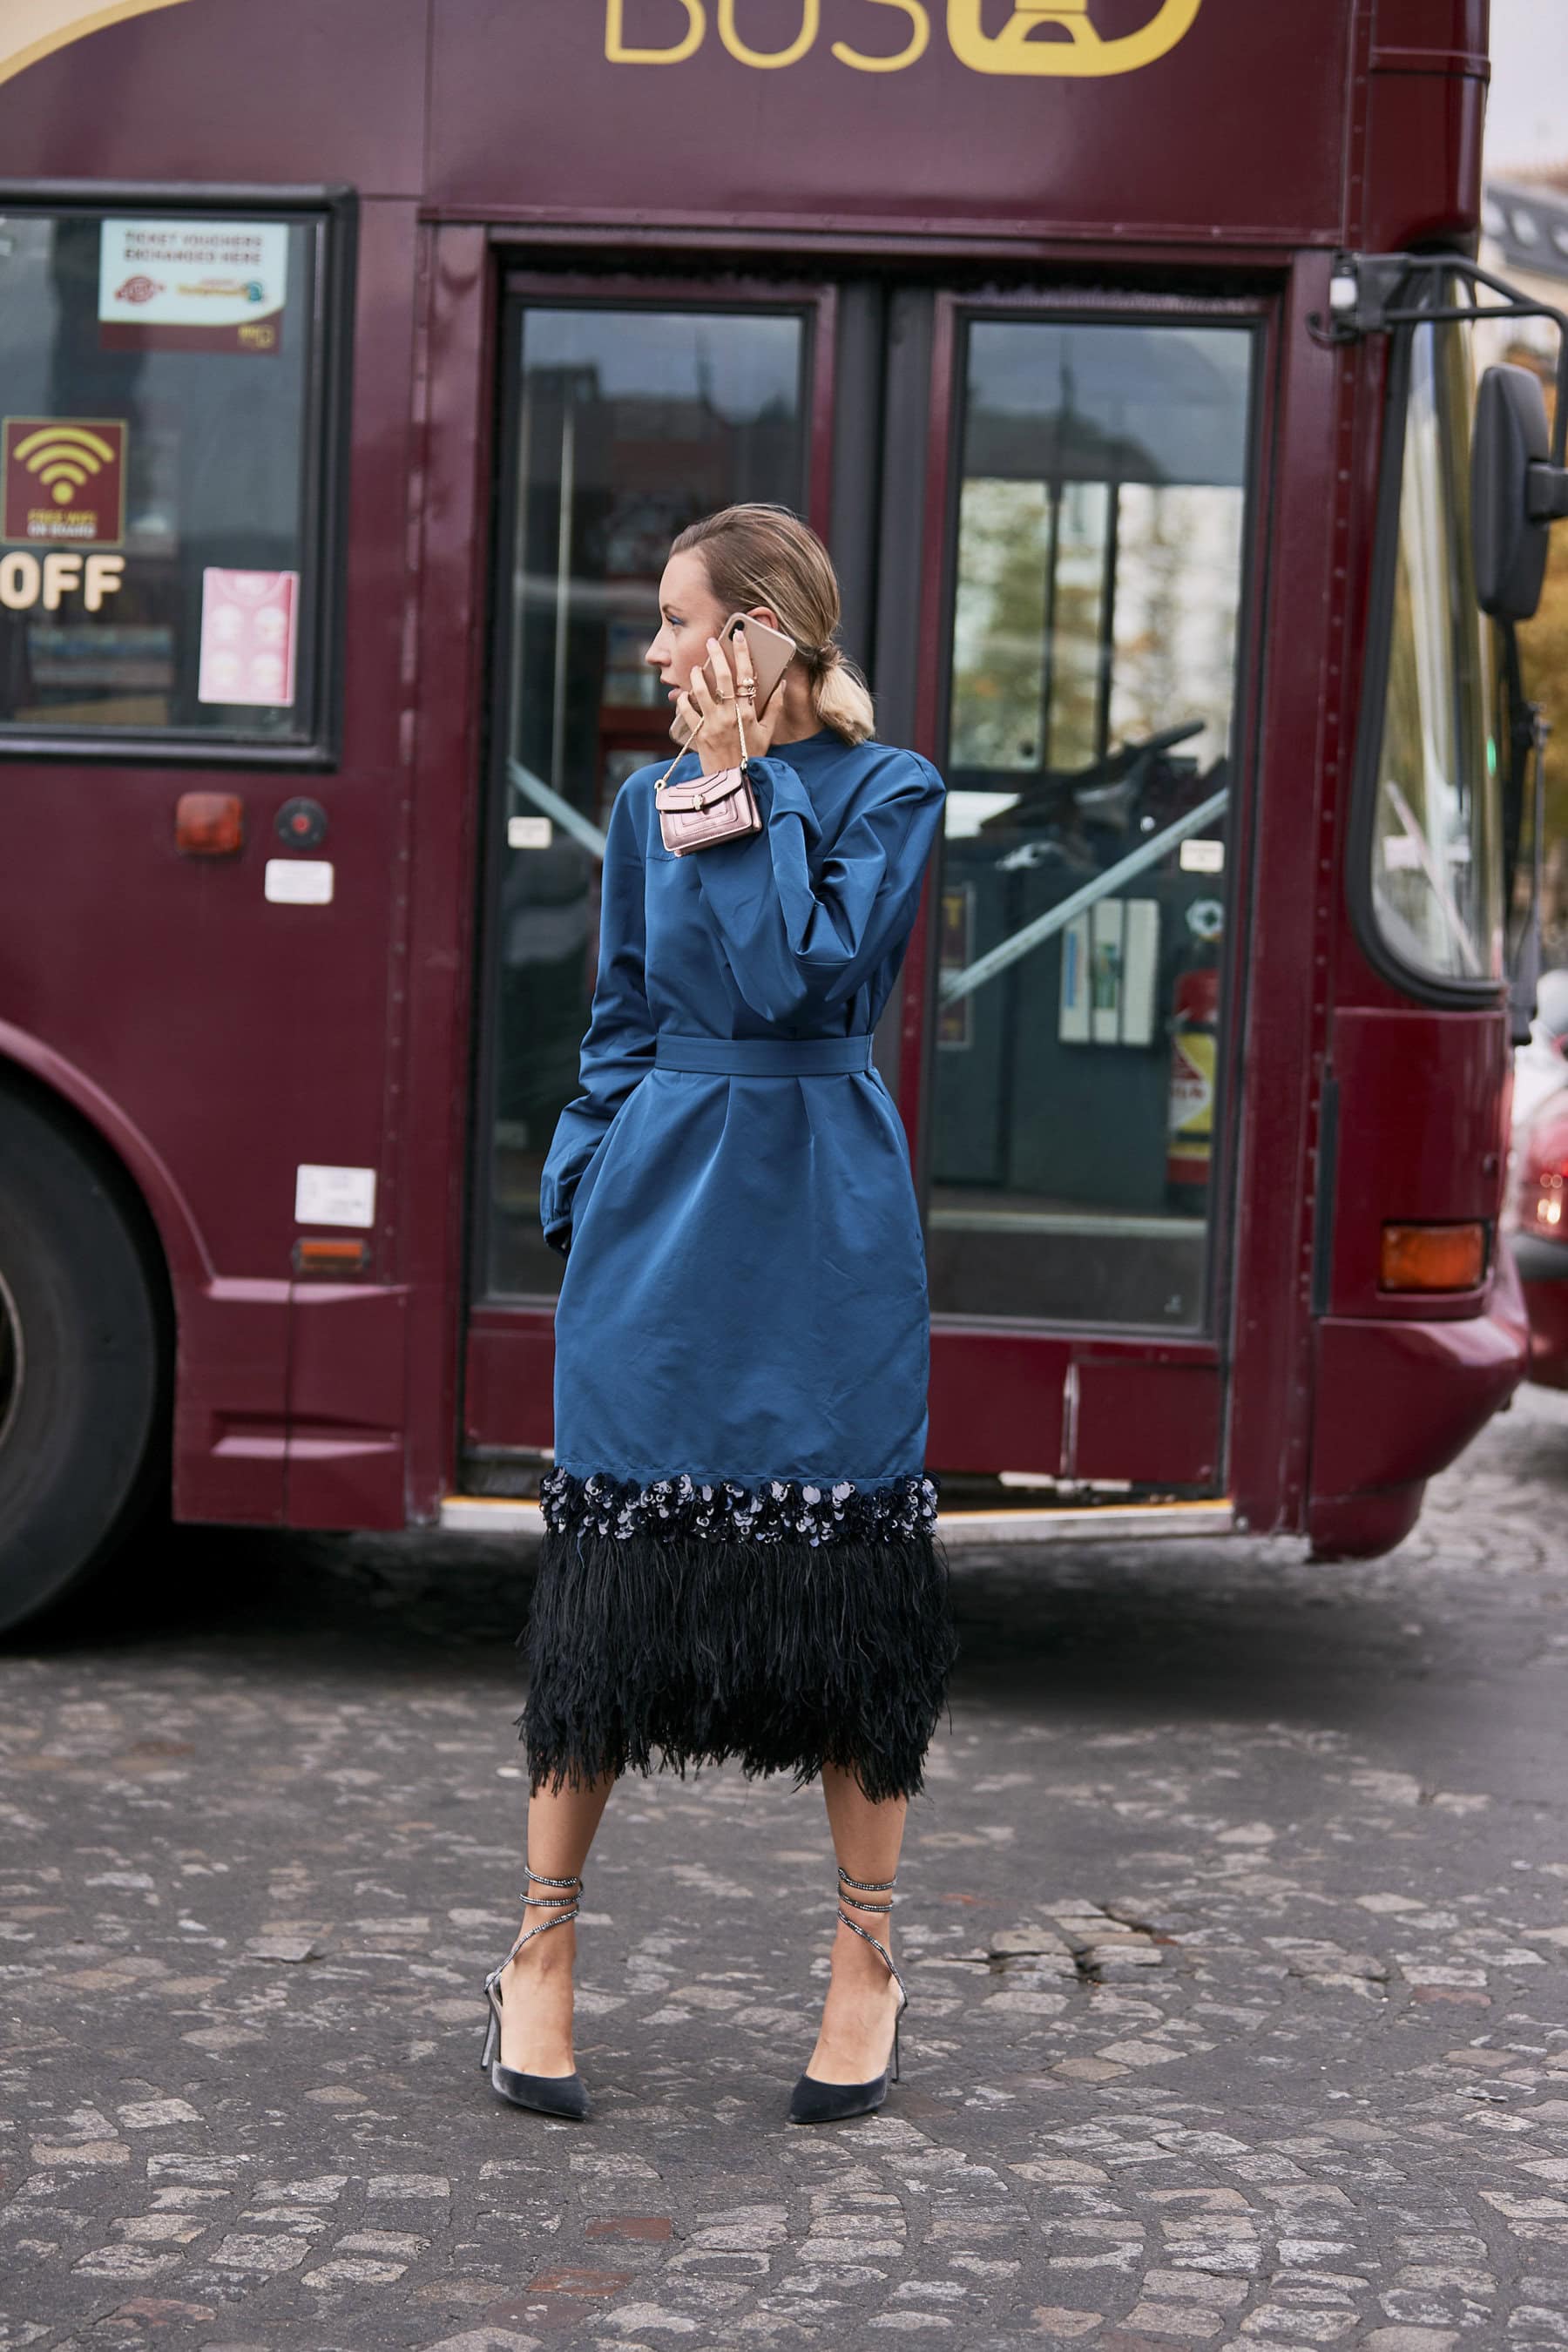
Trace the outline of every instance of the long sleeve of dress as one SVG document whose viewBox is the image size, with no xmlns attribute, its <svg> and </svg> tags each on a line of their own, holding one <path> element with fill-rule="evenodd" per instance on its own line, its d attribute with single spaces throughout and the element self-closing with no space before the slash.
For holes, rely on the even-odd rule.
<svg viewBox="0 0 1568 2352">
<path fill-rule="evenodd" d="M 772 755 L 749 761 L 764 824 L 761 835 L 700 850 L 695 856 L 703 898 L 722 943 L 738 991 L 753 1011 L 774 1023 L 797 1024 L 848 1003 L 910 929 L 941 814 L 945 790 L 937 770 L 917 753 L 890 750 L 842 831 L 824 856 L 818 820 L 799 774 L 785 760 Z"/>
<path fill-rule="evenodd" d="M 574 1197 L 617 1110 L 653 1065 L 654 1032 L 645 992 L 646 928 L 643 860 L 632 817 L 629 794 L 623 789 L 613 804 L 607 833 L 602 880 L 598 968 L 590 1020 L 580 1055 L 580 1093 L 562 1111 L 542 1174 L 541 1215 L 546 1242 L 563 1255 L 569 1250 Z"/>
</svg>

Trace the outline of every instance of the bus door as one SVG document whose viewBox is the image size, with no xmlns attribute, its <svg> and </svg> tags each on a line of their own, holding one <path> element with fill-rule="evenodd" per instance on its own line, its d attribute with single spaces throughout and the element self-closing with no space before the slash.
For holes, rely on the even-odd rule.
<svg viewBox="0 0 1568 2352">
<path fill-rule="evenodd" d="M 672 538 L 696 518 L 734 500 L 784 501 L 828 534 L 839 310 L 833 285 L 781 278 L 680 279 L 515 273 L 504 285 L 500 325 L 488 761 L 469 1201 L 468 1320 L 464 1351 L 460 1477 L 467 1493 L 510 1493 L 551 1447 L 553 1305 L 563 1262 L 542 1239 L 540 1175 L 559 1113 L 574 1095 L 596 970 L 599 883 L 614 794 L 632 771 L 673 751 L 667 691 L 642 657 L 658 628 L 658 587 Z"/>
<path fill-rule="evenodd" d="M 919 1092 L 908 1100 L 924 1177 L 933 1329 L 931 1463 L 943 1470 L 1002 1475 L 1014 1489 L 1214 1495 L 1224 1489 L 1225 1328 L 1230 1221 L 1231 1043 L 1237 998 L 1240 677 L 1259 317 L 1255 306 L 1061 298 L 1030 290 L 1002 299 L 938 299 L 933 338 L 933 514 L 942 560 L 926 570 L 926 639 L 937 647 L 921 721 L 948 783 L 944 838 L 920 1001 Z"/>
<path fill-rule="evenodd" d="M 1244 306 L 1051 304 L 1036 289 L 991 299 L 846 274 L 831 279 L 515 277 L 502 306 L 488 794 L 462 1448 L 466 1492 L 509 1492 L 551 1445 L 552 1317 L 562 1264 L 539 1232 L 539 1174 L 560 1109 L 573 1094 L 595 969 L 598 880 L 610 803 L 627 773 L 668 751 L 668 703 L 642 655 L 656 628 L 658 582 L 671 538 L 695 517 L 737 499 L 781 499 L 808 516 L 832 546 L 845 595 L 844 643 L 872 676 L 881 736 L 926 750 L 949 781 L 945 837 L 877 1056 L 909 1124 L 926 1215 L 933 1319 L 931 1466 L 1015 1484 L 1215 1492 L 1221 1483 L 1227 1039 L 1237 830 L 1232 788 L 1257 313 Z"/>
</svg>

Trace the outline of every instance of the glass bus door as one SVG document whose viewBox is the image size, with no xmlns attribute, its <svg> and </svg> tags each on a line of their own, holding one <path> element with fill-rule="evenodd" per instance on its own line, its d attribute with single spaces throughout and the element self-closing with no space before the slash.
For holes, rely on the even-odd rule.
<svg viewBox="0 0 1568 2352">
<path fill-rule="evenodd" d="M 656 627 L 658 582 L 670 539 L 689 519 L 734 499 L 779 499 L 808 515 L 831 544 L 846 591 L 846 646 L 871 671 L 882 735 L 928 751 L 948 780 L 945 840 L 877 1056 L 909 1124 L 927 1222 L 933 1321 L 931 1467 L 1027 1485 L 1215 1492 L 1223 1475 L 1221 1355 L 1236 816 L 1233 790 L 1258 314 L 1245 306 L 1052 304 L 1033 290 L 988 299 L 843 277 L 835 282 L 514 279 L 505 307 L 480 1028 L 477 1045 L 463 1484 L 502 1490 L 551 1444 L 551 1312 L 562 1264 L 539 1235 L 538 1177 L 558 1113 L 572 1095 L 594 980 L 599 864 L 611 798 L 631 770 L 668 751 L 668 705 L 641 656 Z"/>
<path fill-rule="evenodd" d="M 932 1460 L 1058 1484 L 1214 1493 L 1221 1483 L 1230 1008 L 1235 991 L 1236 752 L 1258 317 L 1185 305 L 1068 304 L 1029 294 L 1003 302 L 942 302 L 937 394 L 951 400 L 931 729 L 949 790 L 927 992 L 923 1158 L 935 1348 Z M 979 1388 L 1012 1396 L 1005 1435 L 971 1402 Z"/>
</svg>

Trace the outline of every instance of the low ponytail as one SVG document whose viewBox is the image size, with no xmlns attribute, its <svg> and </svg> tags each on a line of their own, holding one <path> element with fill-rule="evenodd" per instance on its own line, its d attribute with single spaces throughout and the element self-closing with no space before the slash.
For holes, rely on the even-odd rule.
<svg viewBox="0 0 1568 2352">
<path fill-rule="evenodd" d="M 761 605 L 772 611 L 795 642 L 806 671 L 811 702 L 819 721 L 853 746 L 875 734 L 874 704 L 864 677 L 833 639 L 840 616 L 840 596 L 831 557 L 818 535 L 788 507 L 759 501 L 730 506 L 689 525 L 672 541 L 671 554 L 700 551 L 716 599 L 729 611 L 744 611 Z"/>
<path fill-rule="evenodd" d="M 870 739 L 876 730 L 873 700 L 860 670 L 844 656 L 838 646 L 830 644 L 815 660 L 808 657 L 809 688 L 813 707 L 821 722 L 841 736 L 850 745 Z"/>
</svg>

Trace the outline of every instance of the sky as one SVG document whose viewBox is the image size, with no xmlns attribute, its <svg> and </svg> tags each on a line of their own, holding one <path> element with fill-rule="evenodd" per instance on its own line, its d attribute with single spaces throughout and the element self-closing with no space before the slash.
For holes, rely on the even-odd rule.
<svg viewBox="0 0 1568 2352">
<path fill-rule="evenodd" d="M 1485 170 L 1502 174 L 1540 165 L 1568 163 L 1568 0 L 1491 0 L 1490 49 L 1492 67 L 1485 140 Z"/>
</svg>

